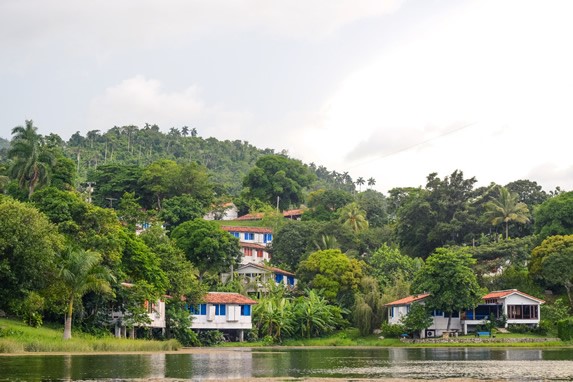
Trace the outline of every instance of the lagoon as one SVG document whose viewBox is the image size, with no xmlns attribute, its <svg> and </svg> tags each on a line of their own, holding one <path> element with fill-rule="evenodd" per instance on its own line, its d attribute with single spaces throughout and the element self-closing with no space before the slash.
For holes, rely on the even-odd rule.
<svg viewBox="0 0 573 382">
<path fill-rule="evenodd" d="M 373 379 L 384 378 L 429 379 L 464 378 L 480 380 L 542 381 L 549 380 L 573 380 L 573 348 L 548 349 L 496 348 L 280 348 L 251 348 L 230 349 L 224 348 L 196 349 L 175 353 L 133 354 L 32 355 L 0 356 L 0 381 L 73 381 L 188 380 L 220 380 L 306 378 L 339 378 L 344 379 L 369 378 Z"/>
</svg>

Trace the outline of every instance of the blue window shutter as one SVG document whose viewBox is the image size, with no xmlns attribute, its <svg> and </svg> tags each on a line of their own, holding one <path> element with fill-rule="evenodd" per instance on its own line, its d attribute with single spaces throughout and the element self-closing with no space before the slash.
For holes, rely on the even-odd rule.
<svg viewBox="0 0 573 382">
<path fill-rule="evenodd" d="M 201 304 L 200 307 L 200 315 L 206 315 L 206 304 Z"/>
</svg>

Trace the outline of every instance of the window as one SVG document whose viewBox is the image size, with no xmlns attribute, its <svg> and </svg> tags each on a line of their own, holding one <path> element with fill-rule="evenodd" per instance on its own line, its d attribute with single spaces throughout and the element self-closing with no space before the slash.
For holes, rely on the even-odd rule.
<svg viewBox="0 0 573 382">
<path fill-rule="evenodd" d="M 444 316 L 444 312 L 440 310 L 435 310 L 432 312 L 432 316 L 437 317 L 442 317 Z"/>
<path fill-rule="evenodd" d="M 249 305 L 241 305 L 241 316 L 250 316 L 251 314 L 251 306 Z"/>
<path fill-rule="evenodd" d="M 189 309 L 190 314 L 197 315 L 206 315 L 206 304 L 200 304 L 198 305 L 194 305 L 188 306 L 188 311 Z"/>
<path fill-rule="evenodd" d="M 257 257 L 263 257 L 263 251 L 259 249 L 258 251 L 257 249 Z"/>
<path fill-rule="evenodd" d="M 231 232 L 231 236 L 232 235 L 237 238 L 240 238 L 240 236 L 239 232 Z"/>
<path fill-rule="evenodd" d="M 215 315 L 219 316 L 223 316 L 226 315 L 226 305 L 224 304 L 215 304 Z"/>
<path fill-rule="evenodd" d="M 389 312 L 390 312 L 390 317 L 394 317 L 394 307 L 392 306 Z"/>
<path fill-rule="evenodd" d="M 295 280 L 293 276 L 287 276 L 287 284 L 290 286 L 294 286 L 294 284 Z"/>
<path fill-rule="evenodd" d="M 281 283 L 283 280 L 283 275 L 281 274 L 275 274 L 275 279 L 276 283 Z"/>
<path fill-rule="evenodd" d="M 253 252 L 252 248 L 245 248 L 247 247 L 243 248 L 244 255 L 247 256 L 251 256 L 253 255 L 252 251 Z"/>
<path fill-rule="evenodd" d="M 264 244 L 265 243 L 267 243 L 272 241 L 272 234 L 268 233 L 265 233 L 263 237 Z"/>
<path fill-rule="evenodd" d="M 508 305 L 507 310 L 507 315 L 509 319 L 538 319 L 538 309 L 537 305 Z"/>
<path fill-rule="evenodd" d="M 254 240 L 254 233 L 244 233 L 244 240 Z"/>
</svg>

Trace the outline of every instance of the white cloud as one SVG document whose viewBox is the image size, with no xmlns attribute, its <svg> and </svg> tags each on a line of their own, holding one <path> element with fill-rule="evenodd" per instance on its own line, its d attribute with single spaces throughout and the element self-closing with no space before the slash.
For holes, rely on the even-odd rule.
<svg viewBox="0 0 573 382">
<path fill-rule="evenodd" d="M 301 133 L 303 149 L 308 161 L 314 156 L 322 159 L 329 167 L 350 170 L 354 176 L 375 176 L 381 189 L 402 185 L 422 185 L 428 173 L 438 171 L 442 177 L 459 167 L 468 176 L 476 176 L 482 185 L 493 181 L 504 184 L 510 181 L 527 177 L 540 162 L 566 169 L 572 166 L 569 143 L 573 121 L 570 106 L 573 102 L 573 52 L 567 48 L 572 43 L 573 29 L 566 15 L 573 10 L 573 2 L 555 2 L 546 8 L 539 8 L 537 1 L 479 1 L 456 7 L 439 19 L 433 19 L 418 27 L 417 33 L 408 41 L 349 75 L 323 106 L 319 122 L 310 122 Z M 550 188 L 557 183 L 569 188 L 573 187 L 573 181 L 563 172 L 553 172 L 546 179 Z M 449 134 L 443 134 L 460 126 L 468 127 Z"/>
<path fill-rule="evenodd" d="M 33 45 L 37 47 L 47 41 L 58 41 L 62 49 L 89 52 L 105 55 L 110 50 L 136 46 L 147 48 L 154 46 L 244 31 L 255 31 L 260 35 L 284 39 L 321 39 L 347 25 L 359 20 L 393 12 L 398 9 L 403 0 L 359 0 L 351 2 L 342 0 L 288 1 L 242 0 L 231 1 L 221 0 L 170 0 L 166 1 L 146 0 L 112 0 L 87 1 L 68 0 L 36 1 L 5 0 L 0 3 L 0 47 L 12 47 Z"/>
<path fill-rule="evenodd" d="M 141 126 L 145 123 L 155 123 L 165 130 L 171 127 L 180 127 L 184 125 L 197 128 L 202 136 L 208 136 L 212 135 L 222 139 L 237 139 L 248 134 L 246 127 L 252 123 L 252 116 L 247 112 L 226 111 L 221 105 L 207 105 L 201 99 L 199 90 L 195 85 L 179 91 L 167 91 L 157 79 L 147 79 L 141 75 L 123 81 L 117 85 L 107 88 L 103 94 L 93 99 L 90 105 L 88 115 L 88 124 L 89 130 L 97 129 L 106 130 L 116 125 L 120 126 L 133 124 Z"/>
</svg>

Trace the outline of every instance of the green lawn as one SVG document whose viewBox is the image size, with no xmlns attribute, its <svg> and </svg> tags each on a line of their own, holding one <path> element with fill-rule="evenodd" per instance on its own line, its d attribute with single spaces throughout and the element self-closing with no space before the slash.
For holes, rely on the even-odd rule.
<svg viewBox="0 0 573 382">
<path fill-rule="evenodd" d="M 338 332 L 326 337 L 306 339 L 290 339 L 276 345 L 289 346 L 364 346 L 387 347 L 554 347 L 573 346 L 572 343 L 558 341 L 554 341 L 530 343 L 405 343 L 395 338 L 388 338 L 380 339 L 378 335 L 372 335 L 365 337 L 361 337 L 357 329 L 353 328 L 349 328 Z M 508 333 L 510 334 L 495 334 L 496 338 L 545 338 L 545 336 L 536 334 Z M 220 345 L 226 347 L 258 347 L 265 346 L 262 341 L 257 342 L 227 343 Z M 473 335 L 461 336 L 461 338 L 476 338 Z"/>
<path fill-rule="evenodd" d="M 162 341 L 138 340 L 116 338 L 112 336 L 100 338 L 85 334 L 74 332 L 71 340 L 63 341 L 63 327 L 50 327 L 32 328 L 19 321 L 7 319 L 0 319 L 0 353 L 48 352 L 123 352 L 146 351 L 162 351 L 177 350 L 182 347 L 176 340 Z"/>
</svg>

